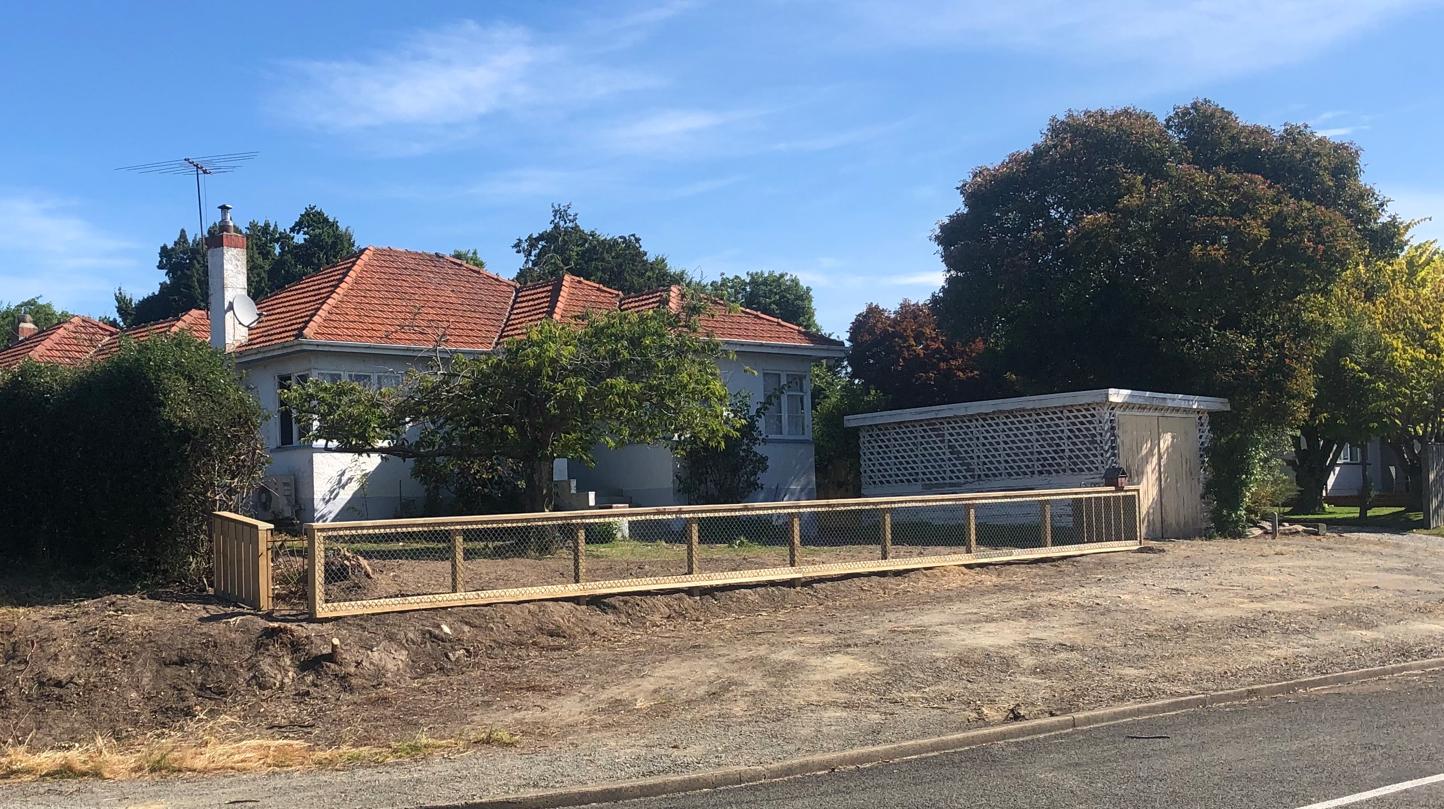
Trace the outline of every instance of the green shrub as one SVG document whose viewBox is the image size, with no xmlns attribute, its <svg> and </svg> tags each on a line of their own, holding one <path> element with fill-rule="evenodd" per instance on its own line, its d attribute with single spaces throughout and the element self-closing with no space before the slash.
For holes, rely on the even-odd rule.
<svg viewBox="0 0 1444 809">
<path fill-rule="evenodd" d="M 605 522 L 603 523 L 588 523 L 585 527 L 585 536 L 587 544 L 609 544 L 619 539 L 621 535 L 621 522 Z"/>
<path fill-rule="evenodd" d="M 75 369 L 26 363 L 0 378 L 0 446 L 6 447 L 7 459 L 0 472 L 0 557 L 9 562 L 43 563 L 134 582 L 194 577 L 207 563 L 209 514 L 215 510 L 237 510 L 256 484 L 267 461 L 258 432 L 264 415 L 254 397 L 243 387 L 230 360 L 194 338 L 184 335 L 128 344 L 106 361 Z"/>
</svg>

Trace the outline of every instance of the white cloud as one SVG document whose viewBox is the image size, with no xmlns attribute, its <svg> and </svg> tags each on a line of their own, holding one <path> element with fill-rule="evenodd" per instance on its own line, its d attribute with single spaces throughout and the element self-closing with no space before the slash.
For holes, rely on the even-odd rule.
<svg viewBox="0 0 1444 809">
<path fill-rule="evenodd" d="M 120 271 L 139 267 L 140 245 L 117 238 L 79 214 L 77 203 L 36 193 L 0 193 L 0 269 L 0 299 L 17 300 L 35 296 L 43 296 L 63 306 L 79 298 L 115 289 Z"/>
<path fill-rule="evenodd" d="M 761 113 L 746 110 L 724 111 L 693 109 L 664 109 L 618 124 L 603 133 L 602 140 L 609 147 L 618 151 L 652 155 L 683 150 L 694 152 L 703 145 L 717 145 L 717 137 L 725 130 L 733 130 L 757 118 Z"/>
<path fill-rule="evenodd" d="M 428 140 L 458 126 L 463 136 L 475 135 L 478 122 L 496 115 L 539 110 L 567 110 L 624 90 L 654 84 L 648 77 L 595 64 L 563 38 L 543 40 L 527 28 L 510 25 L 484 25 L 466 19 L 450 25 L 413 34 L 382 55 L 364 59 L 291 61 L 282 65 L 281 88 L 272 99 L 276 111 L 290 121 L 328 132 L 400 131 Z"/>
<path fill-rule="evenodd" d="M 1192 80 L 1238 75 L 1304 60 L 1399 12 L 1434 4 L 1435 0 L 1236 0 L 1093 0 L 1015 0 L 1005 3 L 992 0 L 920 0 L 904 11 L 884 0 L 858 0 L 853 7 L 861 22 L 856 37 L 892 46 L 958 46 L 976 49 L 1003 48 L 1056 56 L 1092 63 L 1131 65 L 1162 72 L 1151 79 Z"/>
</svg>

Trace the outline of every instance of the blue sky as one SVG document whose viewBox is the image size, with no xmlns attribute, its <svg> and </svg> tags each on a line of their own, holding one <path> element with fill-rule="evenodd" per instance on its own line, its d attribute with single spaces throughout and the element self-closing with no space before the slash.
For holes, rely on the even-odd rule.
<svg viewBox="0 0 1444 809">
<path fill-rule="evenodd" d="M 1259 0 L 934 2 L 696 0 L 670 3 L 447 3 L 5 4 L 0 16 L 0 302 L 41 295 L 75 312 L 109 315 L 115 286 L 141 294 L 156 287 L 155 247 L 197 221 L 189 180 L 115 172 L 116 166 L 200 154 L 259 149 L 260 159 L 208 185 L 209 203 L 232 202 L 239 218 L 290 220 L 307 204 L 316 203 L 354 229 L 360 243 L 442 251 L 473 246 L 504 276 L 518 267 L 511 242 L 545 226 L 551 202 L 572 202 L 587 227 L 640 234 L 646 247 L 705 277 L 765 268 L 796 273 L 813 286 L 823 327 L 840 334 L 864 303 L 927 297 L 942 280 L 929 232 L 958 205 L 956 186 L 971 170 L 1033 143 L 1049 116 L 1071 108 L 1135 105 L 1161 112 L 1198 96 L 1210 97 L 1257 123 L 1305 122 L 1364 148 L 1368 176 L 1406 217 L 1436 216 L 1416 233 L 1444 238 L 1444 58 L 1444 6 L 1412 0 Z"/>
</svg>

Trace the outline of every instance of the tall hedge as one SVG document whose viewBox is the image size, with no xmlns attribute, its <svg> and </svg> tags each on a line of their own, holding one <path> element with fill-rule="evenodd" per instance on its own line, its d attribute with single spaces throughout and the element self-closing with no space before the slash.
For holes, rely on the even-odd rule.
<svg viewBox="0 0 1444 809">
<path fill-rule="evenodd" d="M 190 578 L 203 571 L 208 558 L 207 519 L 211 510 L 236 508 L 255 486 L 267 461 L 258 431 L 265 415 L 239 378 L 230 360 L 196 339 L 182 335 L 126 345 L 108 360 L 74 369 L 28 362 L 0 377 L 0 445 L 5 451 L 0 477 L 0 562 L 49 564 L 82 573 L 136 582 Z"/>
</svg>

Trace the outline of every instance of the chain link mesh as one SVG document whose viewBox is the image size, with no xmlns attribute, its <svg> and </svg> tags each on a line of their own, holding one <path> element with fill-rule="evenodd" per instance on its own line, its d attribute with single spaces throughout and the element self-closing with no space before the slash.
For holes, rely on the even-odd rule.
<svg viewBox="0 0 1444 809">
<path fill-rule="evenodd" d="M 729 510 L 713 507 L 679 507 L 559 513 L 543 517 L 509 516 L 319 524 L 308 526 L 320 548 L 316 582 L 311 582 L 305 539 L 277 534 L 272 554 L 278 600 L 303 599 L 309 586 L 318 586 L 322 608 L 412 605 L 441 606 L 493 596 L 498 600 L 583 594 L 612 585 L 684 586 L 754 574 L 763 579 L 893 568 L 944 557 L 990 558 L 1026 555 L 1090 543 L 1138 543 L 1137 492 L 1111 490 L 1082 494 L 972 495 L 750 505 Z"/>
</svg>

